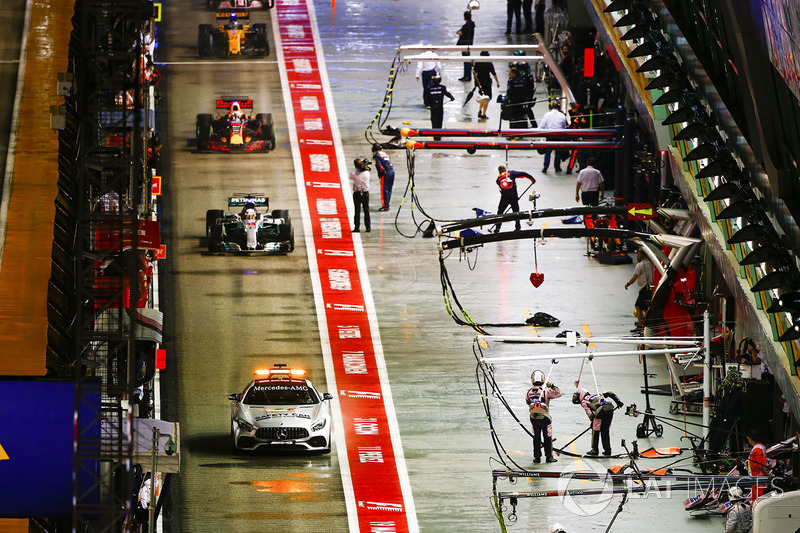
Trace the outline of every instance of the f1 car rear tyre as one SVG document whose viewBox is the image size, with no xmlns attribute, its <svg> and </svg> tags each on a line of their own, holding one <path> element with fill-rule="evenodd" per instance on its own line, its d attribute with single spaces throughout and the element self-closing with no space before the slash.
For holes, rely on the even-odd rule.
<svg viewBox="0 0 800 533">
<path fill-rule="evenodd" d="M 212 55 L 213 47 L 213 27 L 208 24 L 202 24 L 198 26 L 198 53 L 199 57 L 209 57 Z"/>
<path fill-rule="evenodd" d="M 256 120 L 261 124 L 261 136 L 263 140 L 267 141 L 268 146 L 268 150 L 274 150 L 276 146 L 275 130 L 271 113 L 261 113 L 256 115 Z"/>
<path fill-rule="evenodd" d="M 197 148 L 199 151 L 203 151 L 207 149 L 210 140 L 212 127 L 213 117 L 211 114 L 198 114 L 197 117 L 196 133 L 197 141 Z"/>
<path fill-rule="evenodd" d="M 279 210 L 277 209 L 272 211 L 272 218 L 279 218 L 283 219 L 286 224 L 291 224 L 291 219 L 290 214 L 288 210 L 283 209 Z"/>
<path fill-rule="evenodd" d="M 258 55 L 268 56 L 270 52 L 270 48 L 269 43 L 266 24 L 253 24 L 252 28 L 254 32 L 254 44 L 255 54 Z"/>
<path fill-rule="evenodd" d="M 294 241 L 294 230 L 288 210 L 273 210 L 272 215 L 273 218 L 279 218 L 283 219 L 285 223 L 279 227 L 278 239 L 282 242 L 289 242 L 288 252 L 294 251 L 295 244 Z"/>
<path fill-rule="evenodd" d="M 225 215 L 223 210 L 213 209 L 215 210 L 208 210 L 206 216 L 206 236 L 209 237 L 211 233 L 211 228 L 215 225 L 217 220 L 224 217 Z"/>
<path fill-rule="evenodd" d="M 295 238 L 293 224 L 291 227 L 290 225 L 290 230 L 288 252 L 293 252 L 295 248 Z"/>
</svg>

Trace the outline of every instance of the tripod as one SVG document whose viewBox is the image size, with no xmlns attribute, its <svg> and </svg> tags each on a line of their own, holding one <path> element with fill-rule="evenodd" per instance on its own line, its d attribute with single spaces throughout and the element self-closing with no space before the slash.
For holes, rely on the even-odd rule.
<svg viewBox="0 0 800 533">
<path fill-rule="evenodd" d="M 647 355 L 642 355 L 642 359 L 644 378 L 646 405 L 645 413 L 643 422 L 637 425 L 637 429 L 636 434 L 637 438 L 646 438 L 653 434 L 660 438 L 663 434 L 663 426 L 657 423 L 650 403 L 649 383 L 648 379 L 650 376 L 647 371 Z"/>
</svg>

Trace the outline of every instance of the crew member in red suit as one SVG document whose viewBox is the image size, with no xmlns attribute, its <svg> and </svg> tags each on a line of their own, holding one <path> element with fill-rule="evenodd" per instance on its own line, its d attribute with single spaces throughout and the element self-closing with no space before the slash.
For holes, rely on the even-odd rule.
<svg viewBox="0 0 800 533">
<path fill-rule="evenodd" d="M 509 206 L 513 212 L 519 212 L 519 198 L 515 180 L 518 178 L 525 178 L 530 179 L 532 183 L 535 183 L 535 178 L 528 173 L 511 170 L 507 170 L 505 166 L 499 166 L 498 169 L 499 174 L 496 182 L 499 188 L 501 197 L 497 210 L 497 215 L 502 215 Z M 502 223 L 498 223 L 493 229 L 495 233 L 499 232 Z M 515 223 L 515 229 L 520 231 L 521 225 L 518 219 Z"/>
</svg>

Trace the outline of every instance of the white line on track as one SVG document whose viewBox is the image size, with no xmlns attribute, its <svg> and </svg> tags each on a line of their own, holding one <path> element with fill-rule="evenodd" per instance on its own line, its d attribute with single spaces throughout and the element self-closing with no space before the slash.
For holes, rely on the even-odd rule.
<svg viewBox="0 0 800 533">
<path fill-rule="evenodd" d="M 10 127 L 10 131 L 2 189 L 0 200 L 0 268 L 2 268 L 2 262 L 11 189 L 19 124 L 19 118 L 22 96 L 24 88 L 24 77 L 27 55 L 28 36 L 30 29 L 32 5 L 33 0 L 26 0 L 26 11 L 23 26 L 17 80 Z"/>
</svg>

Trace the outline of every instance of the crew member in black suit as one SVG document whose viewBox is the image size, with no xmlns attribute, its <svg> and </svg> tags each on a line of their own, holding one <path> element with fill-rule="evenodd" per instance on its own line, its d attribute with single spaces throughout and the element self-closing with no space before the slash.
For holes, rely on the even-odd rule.
<svg viewBox="0 0 800 533">
<path fill-rule="evenodd" d="M 447 96 L 452 102 L 455 98 L 450 94 L 445 86 L 441 84 L 441 75 L 437 73 L 432 76 L 432 84 L 429 90 L 429 96 L 432 128 L 442 128 L 443 118 L 443 111 L 444 97 Z M 434 137 L 435 140 L 439 140 L 441 137 Z"/>
</svg>

